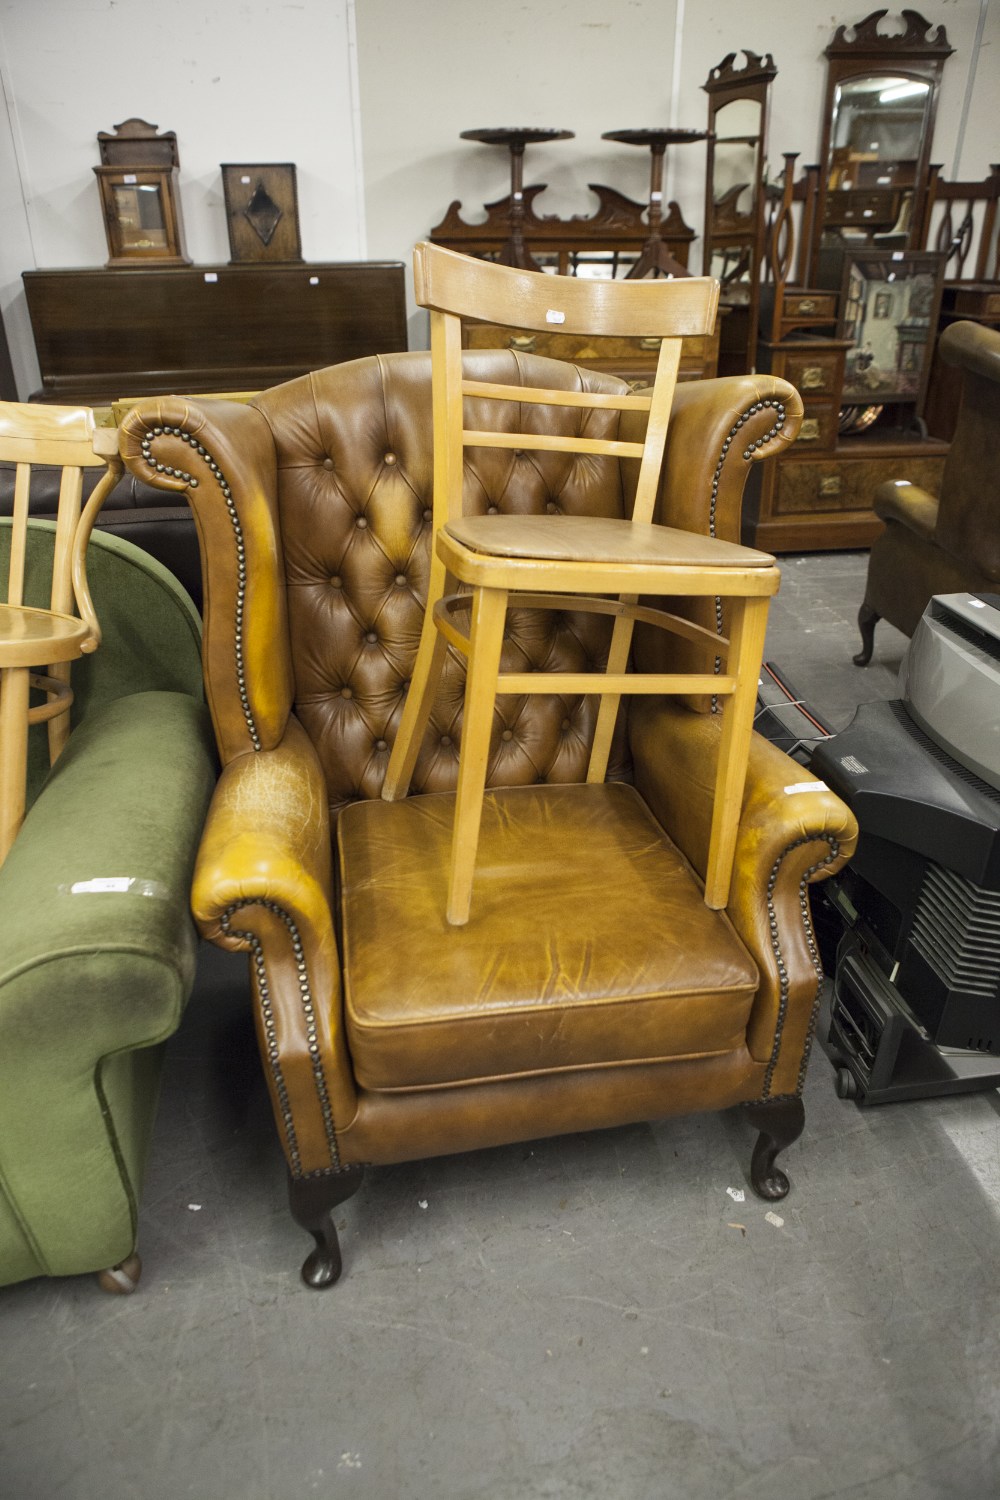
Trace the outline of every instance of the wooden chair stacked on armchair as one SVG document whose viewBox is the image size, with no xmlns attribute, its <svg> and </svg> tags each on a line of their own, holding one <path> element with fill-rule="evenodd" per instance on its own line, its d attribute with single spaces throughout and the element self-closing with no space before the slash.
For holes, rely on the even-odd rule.
<svg viewBox="0 0 1000 1500">
<path fill-rule="evenodd" d="M 684 336 L 711 335 L 718 307 L 719 283 L 711 278 L 608 282 L 560 278 L 558 283 L 420 243 L 414 257 L 416 299 L 431 310 L 434 429 L 434 540 L 427 611 L 412 683 L 381 795 L 390 802 L 405 794 L 439 684 L 448 642 L 468 659 L 447 912 L 453 926 L 467 922 L 497 688 L 521 694 L 566 691 L 602 694 L 587 772 L 587 784 L 604 783 L 622 693 L 708 693 L 733 699 L 723 722 L 705 886 L 705 903 L 716 909 L 726 906 L 770 598 L 780 580 L 772 556 L 703 534 L 651 524 Z M 554 323 L 570 334 L 661 339 L 653 389 L 642 394 L 544 389 L 463 379 L 461 340 L 462 317 L 541 332 Z M 492 448 L 518 452 L 553 452 L 571 457 L 634 459 L 639 468 L 629 517 L 518 514 L 518 464 L 511 465 L 511 515 L 463 516 L 464 450 Z M 605 674 L 577 674 L 569 684 L 563 672 L 498 674 L 508 606 L 609 614 L 614 624 Z M 625 674 L 636 620 L 709 643 L 718 657 L 710 673 Z M 465 401 L 474 400 L 578 410 L 582 418 L 575 436 L 532 430 L 530 419 L 513 432 L 465 428 Z M 730 598 L 731 641 L 668 612 L 639 604 L 639 596 Z M 610 410 L 646 416 L 642 441 L 590 435 L 588 416 Z M 464 610 L 471 616 L 468 635 L 456 629 L 451 618 Z M 456 582 L 469 586 L 470 594 L 450 593 Z"/>
<path fill-rule="evenodd" d="M 802 1131 L 801 1091 L 814 1028 L 820 977 L 805 888 L 838 868 L 854 847 L 855 821 L 842 803 L 768 742 L 752 736 L 728 906 L 716 912 L 703 901 L 722 718 L 707 697 L 635 696 L 612 738 L 608 782 L 584 785 L 595 729 L 594 698 L 581 694 L 576 674 L 606 665 L 613 622 L 559 598 L 557 608 L 509 612 L 501 668 L 566 672 L 564 692 L 498 697 L 470 921 L 453 927 L 445 916 L 465 675 L 458 653 L 448 653 L 405 799 L 389 803 L 380 794 L 415 666 L 429 589 L 433 488 L 431 356 L 413 352 L 345 363 L 279 387 L 242 406 L 166 399 L 140 404 L 122 424 L 122 454 L 137 476 L 188 496 L 201 536 L 205 592 L 204 670 L 223 766 L 196 867 L 192 904 L 203 934 L 228 948 L 250 950 L 262 1059 L 289 1171 L 292 1214 L 316 1239 L 302 1275 L 314 1287 L 334 1282 L 342 1264 L 331 1210 L 356 1190 L 364 1167 L 744 1103 L 759 1133 L 749 1175 L 758 1193 L 777 1199 L 789 1186 L 774 1157 Z M 751 464 L 792 442 L 802 416 L 797 393 L 780 379 L 741 377 L 676 387 L 654 522 L 736 543 L 743 485 Z M 631 452 L 571 459 L 557 449 L 522 459 L 517 446 L 467 451 L 463 477 L 470 510 L 624 518 L 630 514 L 638 467 Z M 613 409 L 629 389 L 615 377 L 496 349 L 465 354 L 465 376 L 480 383 L 522 386 L 525 406 L 485 399 L 475 425 L 515 433 L 525 409 L 535 430 L 577 440 L 585 415 L 588 435 L 633 441 L 632 414 Z M 727 611 L 712 597 L 677 602 L 697 629 L 678 639 L 638 622 L 633 649 L 639 671 L 714 673 Z M 536 388 L 619 398 L 597 413 L 533 401 Z"/>
</svg>

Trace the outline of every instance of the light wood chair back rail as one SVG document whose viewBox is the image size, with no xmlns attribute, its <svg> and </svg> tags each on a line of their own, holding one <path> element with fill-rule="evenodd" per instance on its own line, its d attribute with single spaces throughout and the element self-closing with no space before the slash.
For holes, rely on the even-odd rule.
<svg viewBox="0 0 1000 1500">
<path fill-rule="evenodd" d="M 54 762 L 68 738 L 72 692 L 69 686 L 70 662 L 100 644 L 100 630 L 87 585 L 85 562 L 86 547 L 100 507 L 122 471 L 115 430 L 97 429 L 90 409 L 0 402 L 0 462 L 15 467 L 10 556 L 6 580 L 0 580 L 0 864 L 10 849 L 24 816 L 28 726 L 47 721 L 50 760 Z M 25 565 L 32 466 L 60 467 L 61 471 L 51 586 L 46 606 L 25 604 Z M 84 508 L 82 501 L 84 468 L 105 469 Z M 44 692 L 45 701 L 30 707 L 30 688 Z"/>
<path fill-rule="evenodd" d="M 596 693 L 601 699 L 587 774 L 589 784 L 604 781 L 621 695 L 635 693 L 710 693 L 725 705 L 705 899 L 715 909 L 726 906 L 769 598 L 778 588 L 778 573 L 769 554 L 652 523 L 683 338 L 712 332 L 720 288 L 712 277 L 604 282 L 546 276 L 474 260 L 428 244 L 419 244 L 414 257 L 416 299 L 431 312 L 434 454 L 433 547 L 427 609 L 416 665 L 381 795 L 389 802 L 405 796 L 436 694 L 448 644 L 468 658 L 447 915 L 454 926 L 468 919 L 496 693 Z M 609 393 L 529 387 L 468 380 L 463 375 L 461 328 L 463 317 L 535 330 L 556 329 L 579 334 L 652 337 L 661 341 L 654 383 L 648 391 Z M 588 460 L 631 460 L 638 470 L 630 519 L 593 516 L 463 514 L 465 449 L 488 448 L 577 454 Z M 507 606 L 613 613 L 614 623 L 605 673 L 585 674 L 499 671 Z M 627 671 L 634 624 L 639 620 L 712 645 L 721 669 L 715 674 L 635 674 Z M 638 601 L 648 597 L 705 596 L 730 600 L 729 639 Z M 466 425 L 467 402 L 516 403 L 521 414 L 516 432 Z M 531 411 L 541 406 L 580 410 L 577 434 L 565 436 L 539 430 Z M 620 412 L 613 436 L 591 436 L 590 413 Z"/>
</svg>

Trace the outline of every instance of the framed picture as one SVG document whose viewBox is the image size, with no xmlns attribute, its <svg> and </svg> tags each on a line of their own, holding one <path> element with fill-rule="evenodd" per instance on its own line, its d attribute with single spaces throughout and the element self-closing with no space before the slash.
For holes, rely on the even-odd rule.
<svg viewBox="0 0 1000 1500">
<path fill-rule="evenodd" d="M 295 164 L 289 163 L 265 164 L 221 164 L 232 263 L 249 261 L 298 262 L 302 260 L 300 237 Z"/>
<path fill-rule="evenodd" d="M 944 257 L 939 254 L 860 250 L 847 252 L 845 261 L 839 336 L 853 342 L 846 356 L 843 396 L 845 404 L 868 403 L 914 403 L 919 413 L 923 400 L 937 328 Z"/>
</svg>

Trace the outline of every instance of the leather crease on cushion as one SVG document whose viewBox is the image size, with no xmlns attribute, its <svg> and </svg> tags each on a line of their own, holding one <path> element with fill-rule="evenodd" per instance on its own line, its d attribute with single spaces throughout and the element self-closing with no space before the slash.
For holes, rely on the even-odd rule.
<svg viewBox="0 0 1000 1500">
<path fill-rule="evenodd" d="M 486 795 L 476 872 L 476 897 L 467 927 L 449 927 L 443 915 L 454 802 L 450 795 L 359 803 L 345 809 L 339 821 L 346 1019 L 356 1077 L 370 1090 L 418 1089 L 496 1077 L 730 1052 L 742 1046 L 759 975 L 724 914 L 708 909 L 689 867 L 634 790 L 621 784 L 505 788 Z"/>
</svg>

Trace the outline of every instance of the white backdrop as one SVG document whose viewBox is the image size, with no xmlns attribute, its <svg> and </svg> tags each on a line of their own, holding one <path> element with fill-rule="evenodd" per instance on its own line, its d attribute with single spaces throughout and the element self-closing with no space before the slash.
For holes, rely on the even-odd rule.
<svg viewBox="0 0 1000 1500">
<path fill-rule="evenodd" d="M 588 214 L 597 206 L 586 183 L 604 182 L 643 202 L 648 188 L 649 153 L 600 140 L 603 130 L 662 124 L 704 129 L 707 105 L 701 85 L 726 53 L 745 47 L 775 56 L 768 157 L 777 173 L 783 151 L 798 151 L 800 166 L 818 155 L 826 47 L 839 20 L 852 24 L 870 11 L 867 1 L 840 14 L 812 0 L 709 0 L 296 0 L 69 0 L 0 0 L 0 72 L 7 110 L 0 113 L 0 299 L 22 396 L 38 384 L 20 277 L 28 267 L 102 266 L 107 254 L 93 165 L 99 161 L 96 134 L 135 114 L 177 133 L 181 160 L 180 189 L 189 255 L 199 264 L 229 259 L 219 164 L 224 161 L 293 161 L 297 164 L 303 252 L 307 261 L 376 257 L 406 260 L 455 197 L 472 219 L 486 200 L 506 195 L 509 179 L 506 152 L 459 141 L 463 128 L 520 124 L 573 129 L 576 139 L 527 150 L 525 183 L 549 182 L 539 212 Z M 927 0 L 926 19 L 946 26 L 954 53 L 945 66 L 932 154 L 947 176 L 981 178 L 1000 154 L 996 101 L 1000 88 L 1000 0 Z M 703 219 L 704 148 L 699 144 L 668 152 L 668 189 L 698 235 Z M 423 319 L 412 318 L 411 343 L 423 341 Z M 975 52 L 976 27 L 985 16 L 983 46 Z M 897 12 L 881 26 L 901 30 Z"/>
</svg>

